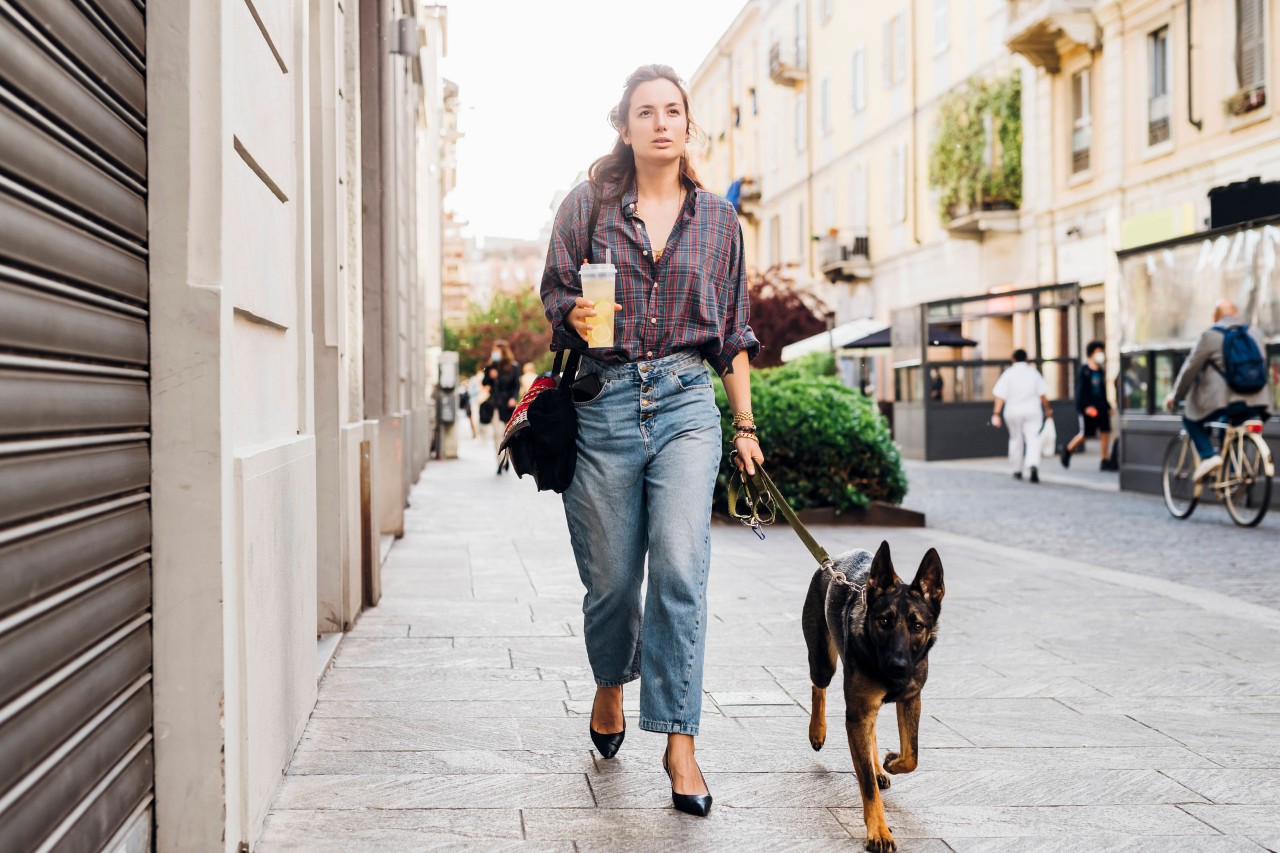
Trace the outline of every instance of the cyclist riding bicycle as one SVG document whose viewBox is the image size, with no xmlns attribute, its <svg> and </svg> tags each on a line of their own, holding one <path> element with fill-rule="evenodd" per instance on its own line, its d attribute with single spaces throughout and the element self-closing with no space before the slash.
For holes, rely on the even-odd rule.
<svg viewBox="0 0 1280 853">
<path fill-rule="evenodd" d="M 1224 300 L 1215 305 L 1213 325 L 1204 331 L 1182 367 L 1163 405 L 1172 412 L 1179 400 L 1186 399 L 1186 407 L 1182 416 L 1183 426 L 1201 461 L 1194 474 L 1194 480 L 1198 481 L 1221 466 L 1224 461 L 1210 438 L 1206 424 L 1210 422 L 1240 422 L 1253 418 L 1267 419 L 1272 401 L 1265 351 L 1265 340 L 1260 332 L 1242 323 L 1237 309 L 1231 301 Z"/>
</svg>

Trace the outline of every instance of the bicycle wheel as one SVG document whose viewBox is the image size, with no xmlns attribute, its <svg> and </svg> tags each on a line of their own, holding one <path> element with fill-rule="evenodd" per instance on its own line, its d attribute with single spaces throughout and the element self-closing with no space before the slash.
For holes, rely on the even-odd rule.
<svg viewBox="0 0 1280 853">
<path fill-rule="evenodd" d="M 1198 463 L 1197 458 L 1186 435 L 1182 434 L 1172 439 L 1165 453 L 1162 470 L 1162 489 L 1166 507 L 1172 516 L 1179 519 L 1186 519 L 1195 508 L 1199 499 L 1199 490 L 1194 480 L 1194 473 Z"/>
<path fill-rule="evenodd" d="M 1268 510 L 1271 493 L 1271 478 L 1266 471 L 1267 450 L 1256 436 L 1246 435 L 1239 439 L 1237 445 L 1224 461 L 1226 468 L 1223 475 L 1224 486 L 1223 495 L 1229 514 L 1238 525 L 1248 527 L 1257 526 Z"/>
</svg>

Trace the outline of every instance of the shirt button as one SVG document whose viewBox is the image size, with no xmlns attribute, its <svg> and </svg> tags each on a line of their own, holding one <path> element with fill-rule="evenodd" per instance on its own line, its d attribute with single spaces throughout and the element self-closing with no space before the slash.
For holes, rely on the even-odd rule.
<svg viewBox="0 0 1280 853">
<path fill-rule="evenodd" d="M 650 318 L 651 325 L 652 324 L 656 324 L 657 320 L 656 318 Z"/>
<path fill-rule="evenodd" d="M 646 353 L 646 357 L 651 358 L 652 358 L 654 354 L 651 350 Z"/>
</svg>

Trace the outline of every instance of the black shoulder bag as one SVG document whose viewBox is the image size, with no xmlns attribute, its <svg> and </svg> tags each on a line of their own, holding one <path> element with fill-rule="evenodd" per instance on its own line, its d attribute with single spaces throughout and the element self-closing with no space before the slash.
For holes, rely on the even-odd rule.
<svg viewBox="0 0 1280 853">
<path fill-rule="evenodd" d="M 548 490 L 563 493 L 572 482 L 576 468 L 577 418 L 573 403 L 573 388 L 581 358 L 581 351 L 574 347 L 566 358 L 563 350 L 556 352 L 552 371 L 537 378 L 511 415 L 499 452 L 506 452 L 518 476 L 532 475 L 539 491 Z M 593 259 L 592 243 L 601 201 L 594 199 L 592 205 L 589 222 L 586 257 L 589 262 Z"/>
</svg>

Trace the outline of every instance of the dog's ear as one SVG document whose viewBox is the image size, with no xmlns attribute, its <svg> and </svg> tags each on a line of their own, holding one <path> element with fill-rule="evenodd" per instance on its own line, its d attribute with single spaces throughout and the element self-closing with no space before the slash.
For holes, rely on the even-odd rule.
<svg viewBox="0 0 1280 853">
<path fill-rule="evenodd" d="M 868 587 L 872 590 L 882 592 L 889 591 L 900 581 L 894 570 L 888 542 L 883 540 L 872 561 L 867 582 Z"/>
<path fill-rule="evenodd" d="M 911 591 L 921 597 L 934 608 L 938 608 L 945 593 L 942 564 L 936 549 L 930 548 L 922 560 L 911 586 Z"/>
</svg>

